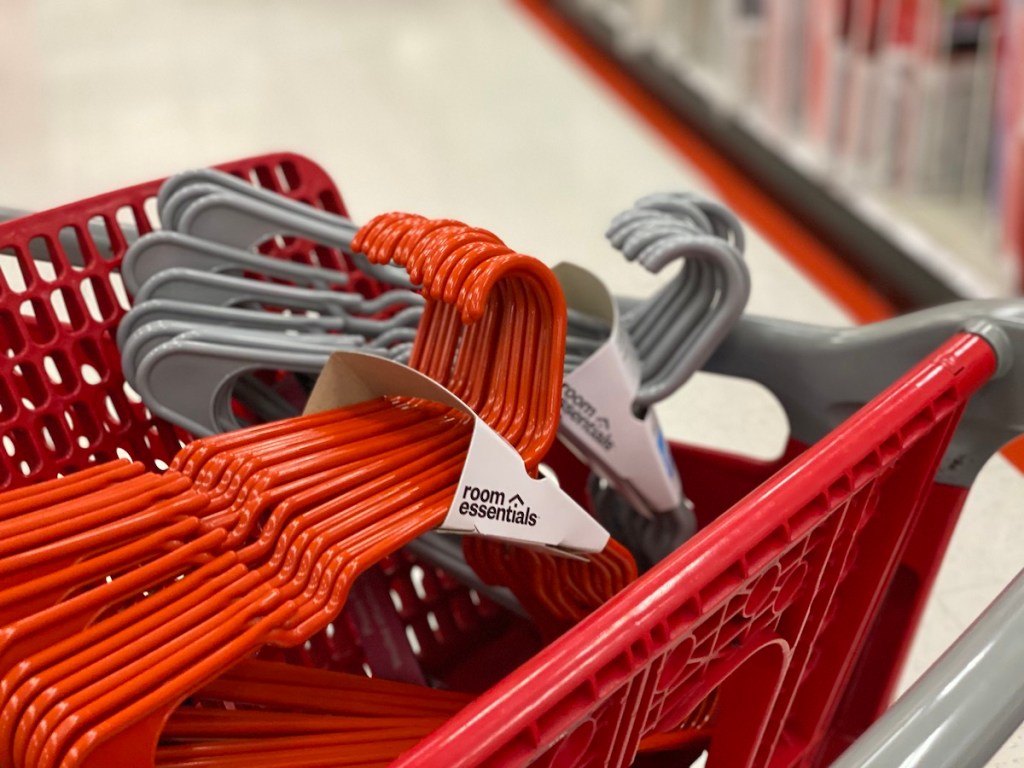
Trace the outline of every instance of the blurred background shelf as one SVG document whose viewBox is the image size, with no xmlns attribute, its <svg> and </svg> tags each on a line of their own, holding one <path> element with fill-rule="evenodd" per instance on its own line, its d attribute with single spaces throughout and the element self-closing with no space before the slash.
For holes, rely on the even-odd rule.
<svg viewBox="0 0 1024 768">
<path fill-rule="evenodd" d="M 1001 71 L 993 37 L 994 19 L 1019 12 L 1020 3 L 938 2 L 930 20 L 918 1 L 909 46 L 883 45 L 884 28 L 897 26 L 894 14 L 904 12 L 908 0 L 754 0 L 551 0 L 550 6 L 601 51 L 757 186 L 767 191 L 899 309 L 908 309 L 956 299 L 1018 294 L 1021 276 L 1012 233 L 1004 223 L 1010 203 L 1003 190 L 1006 174 L 1021 170 L 1008 160 L 1019 144 L 1017 133 L 999 130 Z M 1000 36 L 1004 59 L 1011 35 Z M 923 53 L 921 37 L 936 38 Z M 870 39 L 858 52 L 858 36 Z"/>
</svg>

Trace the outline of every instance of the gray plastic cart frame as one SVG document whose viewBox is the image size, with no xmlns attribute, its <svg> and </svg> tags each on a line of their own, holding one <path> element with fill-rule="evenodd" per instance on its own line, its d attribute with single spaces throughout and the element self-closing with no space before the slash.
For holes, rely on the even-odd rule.
<svg viewBox="0 0 1024 768">
<path fill-rule="evenodd" d="M 833 764 L 831 768 L 979 768 L 985 765 L 1024 720 L 1024 602 L 1024 571 L 1021 571 L 975 622 L 918 681 Z"/>
</svg>

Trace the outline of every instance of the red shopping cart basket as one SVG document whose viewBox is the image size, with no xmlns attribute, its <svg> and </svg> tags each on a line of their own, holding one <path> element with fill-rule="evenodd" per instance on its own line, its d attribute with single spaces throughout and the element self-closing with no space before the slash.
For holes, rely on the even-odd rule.
<svg viewBox="0 0 1024 768">
<path fill-rule="evenodd" d="M 400 555 L 384 565 L 426 673 L 453 686 L 502 678 L 437 733 L 397 761 L 403 766 L 623 766 L 632 763 L 642 737 L 671 732 L 714 692 L 710 766 L 787 766 L 823 764 L 858 734 L 884 705 L 966 490 L 932 480 L 965 405 L 997 368 L 994 350 L 979 335 L 957 335 L 809 449 L 794 444 L 778 462 L 761 463 L 726 454 L 674 446 L 675 457 L 703 530 L 676 553 L 570 632 L 520 665 L 540 644 L 530 626 L 464 589 L 442 572 Z M 0 488 L 19 487 L 125 454 L 156 468 L 176 451 L 184 434 L 149 414 L 123 381 L 113 332 L 128 303 L 115 274 L 128 240 L 123 222 L 143 233 L 153 227 L 146 206 L 159 188 L 156 181 L 0 225 L 0 253 L 8 255 L 0 298 L 0 335 L 8 361 L 0 372 Z M 342 211 L 340 197 L 320 168 L 296 155 L 274 155 L 220 166 L 232 173 L 330 210 Z M 293 661 L 357 670 L 365 660 L 343 622 L 286 657 Z M 276 255 L 345 269 L 343 255 L 299 240 L 272 245 Z M 585 470 L 565 451 L 556 450 L 549 459 L 567 489 L 584 501 Z M 92 235 L 98 225 L 110 236 L 107 250 Z M 669 753 L 668 764 L 684 765 L 685 754 Z"/>
<path fill-rule="evenodd" d="M 928 545 L 937 560 L 963 500 L 960 493 L 932 482 L 967 400 L 996 370 L 993 349 L 979 336 L 960 334 L 949 341 L 821 441 L 801 453 L 795 444 L 777 464 L 759 464 L 723 454 L 673 447 L 685 485 L 705 523 L 700 533 L 656 568 L 462 711 L 458 716 L 395 764 L 405 766 L 626 766 L 632 763 L 642 736 L 674 730 L 706 696 L 717 690 L 717 707 L 709 750 L 709 767 L 827 765 L 883 707 L 892 682 L 890 665 L 880 667 L 875 685 L 858 683 L 855 673 L 880 641 L 891 641 L 896 656 L 915 620 L 902 609 L 912 609 L 917 598 L 903 590 L 901 580 L 915 580 L 923 592 L 933 564 L 919 562 Z M 555 459 L 563 484 L 579 485 L 570 465 Z M 687 765 L 677 754 L 666 765 Z"/>
</svg>

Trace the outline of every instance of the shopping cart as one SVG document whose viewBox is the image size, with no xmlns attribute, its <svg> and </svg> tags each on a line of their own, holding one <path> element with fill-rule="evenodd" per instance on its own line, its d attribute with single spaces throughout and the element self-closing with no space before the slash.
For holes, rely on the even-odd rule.
<svg viewBox="0 0 1024 768">
<path fill-rule="evenodd" d="M 405 554 L 384 565 L 427 675 L 451 685 L 496 683 L 443 728 L 395 763 L 404 766 L 625 766 L 633 762 L 641 737 L 673 731 L 695 708 L 715 696 L 710 740 L 660 756 L 678 766 L 708 747 L 712 766 L 824 765 L 855 739 L 884 709 L 970 483 L 991 452 L 1024 427 L 1024 395 L 1009 371 L 1024 342 L 1005 305 L 980 302 L 865 331 L 831 332 L 747 318 L 709 365 L 710 370 L 759 379 L 779 396 L 794 426 L 794 436 L 781 459 L 767 463 L 679 445 L 670 447 L 703 528 L 690 542 L 563 637 L 542 650 L 530 626 Z M 154 226 L 147 209 L 160 183 L 152 182 L 0 225 L 0 253 L 8 256 L 0 299 L 0 334 L 8 360 L 0 378 L 0 488 L 16 488 L 124 455 L 160 469 L 188 436 L 151 415 L 122 379 L 113 333 L 128 303 L 116 274 L 130 227 L 144 233 Z M 322 169 L 296 155 L 273 155 L 221 166 L 224 170 L 329 210 L 342 211 L 340 196 Z M 356 641 L 341 623 L 303 648 L 282 655 L 293 662 L 356 670 L 366 661 Z M 347 269 L 343 254 L 307 242 L 278 240 L 264 249 L 278 256 Z M 558 448 L 547 460 L 566 489 L 585 503 L 586 467 Z M 105 228 L 110 246 L 102 250 L 90 232 Z M 368 293 L 379 287 L 352 281 Z M 843 372 L 845 359 L 857 375 Z"/>
</svg>

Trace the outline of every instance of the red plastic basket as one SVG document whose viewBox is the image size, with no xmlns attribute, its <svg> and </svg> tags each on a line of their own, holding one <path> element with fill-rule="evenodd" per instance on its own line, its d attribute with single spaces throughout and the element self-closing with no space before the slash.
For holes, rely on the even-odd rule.
<svg viewBox="0 0 1024 768">
<path fill-rule="evenodd" d="M 949 342 L 822 441 L 806 450 L 793 444 L 778 461 L 763 463 L 674 445 L 674 458 L 703 525 L 699 535 L 589 618 L 543 651 L 534 628 L 457 584 L 452 578 L 401 553 L 382 564 L 426 674 L 465 690 L 494 686 L 437 733 L 395 763 L 404 766 L 626 766 L 633 762 L 641 737 L 672 730 L 712 692 L 717 692 L 710 767 L 824 765 L 863 730 L 884 706 L 967 490 L 935 485 L 932 478 L 965 403 L 996 367 L 990 346 L 977 337 L 962 334 Z M 150 415 L 124 383 L 112 334 L 128 303 L 115 272 L 127 244 L 124 223 L 145 233 L 154 225 L 146 210 L 160 183 L 152 182 L 0 225 L 0 252 L 15 257 L 20 278 L 0 284 L 0 335 L 8 361 L 0 372 L 0 488 L 22 486 L 122 455 L 159 468 L 188 436 Z M 304 158 L 282 154 L 225 164 L 222 169 L 327 209 L 343 212 L 340 196 L 323 170 Z M 291 662 L 353 670 L 367 663 L 343 615 L 330 630 L 300 648 L 274 652 Z M 342 255 L 299 240 L 272 246 L 273 255 L 346 269 Z M 571 494 L 584 501 L 585 468 L 558 448 L 547 460 Z M 105 228 L 113 248 L 103 254 L 90 235 L 90 223 Z M 686 765 L 684 753 L 665 753 L 664 764 Z M 34 260 L 42 252 L 49 256 L 53 275 Z M 373 293 L 377 286 L 355 282 L 355 287 Z"/>
</svg>

